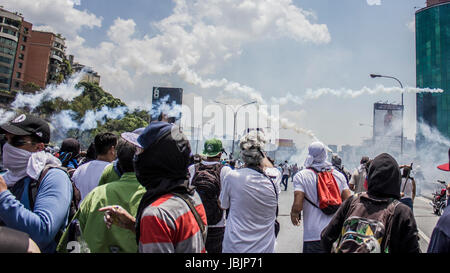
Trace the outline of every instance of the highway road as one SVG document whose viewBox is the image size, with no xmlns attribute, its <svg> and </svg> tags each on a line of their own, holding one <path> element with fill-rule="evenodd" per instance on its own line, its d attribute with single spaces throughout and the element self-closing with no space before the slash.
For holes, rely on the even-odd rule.
<svg viewBox="0 0 450 273">
<path fill-rule="evenodd" d="M 287 191 L 282 191 L 279 197 L 279 213 L 278 220 L 281 226 L 279 235 L 277 239 L 276 248 L 276 253 L 302 253 L 303 235 L 303 223 L 299 226 L 293 226 L 290 219 L 290 212 L 294 196 L 292 183 L 289 179 L 289 183 Z M 439 218 L 439 217 L 433 214 L 431 206 L 429 204 L 430 200 L 424 197 L 417 197 L 414 204 L 414 213 L 419 232 L 420 239 L 419 241 L 422 252 L 426 253 L 432 232 Z"/>
</svg>

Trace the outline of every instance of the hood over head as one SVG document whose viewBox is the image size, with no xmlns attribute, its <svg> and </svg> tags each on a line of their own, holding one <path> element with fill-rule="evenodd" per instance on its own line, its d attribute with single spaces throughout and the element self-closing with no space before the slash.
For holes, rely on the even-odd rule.
<svg viewBox="0 0 450 273">
<path fill-rule="evenodd" d="M 144 149 L 141 153 L 135 156 L 134 161 L 134 167 L 137 179 L 142 186 L 146 188 L 146 192 L 141 199 L 136 216 L 136 242 L 139 243 L 140 233 L 140 219 L 145 208 L 160 197 L 165 194 L 174 192 L 193 195 L 195 193 L 194 188 L 189 186 L 188 175 L 188 168 L 190 161 L 190 155 L 191 151 L 189 141 L 181 131 L 179 127 L 165 122 L 152 122 L 138 138 L 138 142 Z"/>
<path fill-rule="evenodd" d="M 368 194 L 378 197 L 391 197 L 397 199 L 401 198 L 400 197 L 401 173 L 398 164 L 394 158 L 386 153 L 384 153 L 379 155 L 374 159 L 370 165 L 368 173 Z"/>
</svg>

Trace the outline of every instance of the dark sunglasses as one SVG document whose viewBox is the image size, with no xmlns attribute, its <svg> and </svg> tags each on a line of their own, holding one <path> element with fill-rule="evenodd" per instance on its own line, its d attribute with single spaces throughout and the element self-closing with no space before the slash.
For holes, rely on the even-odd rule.
<svg viewBox="0 0 450 273">
<path fill-rule="evenodd" d="M 23 138 L 18 137 L 14 137 L 9 140 L 11 141 L 8 141 L 9 144 L 15 147 L 21 147 L 27 144 L 32 144 L 32 145 L 36 144 L 36 142 L 23 139 Z"/>
</svg>

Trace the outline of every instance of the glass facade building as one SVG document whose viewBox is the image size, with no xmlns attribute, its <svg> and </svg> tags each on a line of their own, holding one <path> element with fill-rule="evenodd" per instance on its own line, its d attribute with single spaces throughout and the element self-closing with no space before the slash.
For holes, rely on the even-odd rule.
<svg viewBox="0 0 450 273">
<path fill-rule="evenodd" d="M 445 91 L 442 93 L 421 93 L 417 94 L 417 120 L 418 124 L 417 139 L 417 143 L 419 146 L 423 136 L 420 125 L 423 123 L 438 130 L 444 136 L 450 139 L 450 1 L 441 1 L 434 1 L 434 3 L 416 12 L 416 85 L 420 88 L 439 88 Z"/>
<path fill-rule="evenodd" d="M 19 32 L 21 24 L 21 17 L 15 14 L 0 10 L 0 90 L 10 90 L 12 80 L 13 76 L 14 65 L 14 61 L 16 57 L 16 53 L 18 42 Z"/>
</svg>

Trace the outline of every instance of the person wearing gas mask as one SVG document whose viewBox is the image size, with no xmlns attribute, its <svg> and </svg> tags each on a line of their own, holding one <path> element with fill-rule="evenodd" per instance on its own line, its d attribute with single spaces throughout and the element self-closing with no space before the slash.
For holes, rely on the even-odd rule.
<svg viewBox="0 0 450 273">
<path fill-rule="evenodd" d="M 45 168 L 49 165 L 60 166 L 61 162 L 54 156 L 44 151 L 46 145 L 50 140 L 50 128 L 46 121 L 34 116 L 22 114 L 11 121 L 0 126 L 0 134 L 5 134 L 7 141 L 3 147 L 2 153 L 4 167 L 8 170 L 0 178 L 0 222 L 4 226 L 27 233 L 32 240 L 36 242 L 42 252 L 55 252 L 57 238 L 68 222 L 69 209 L 72 196 L 72 186 L 67 173 L 58 168 Z"/>
</svg>

